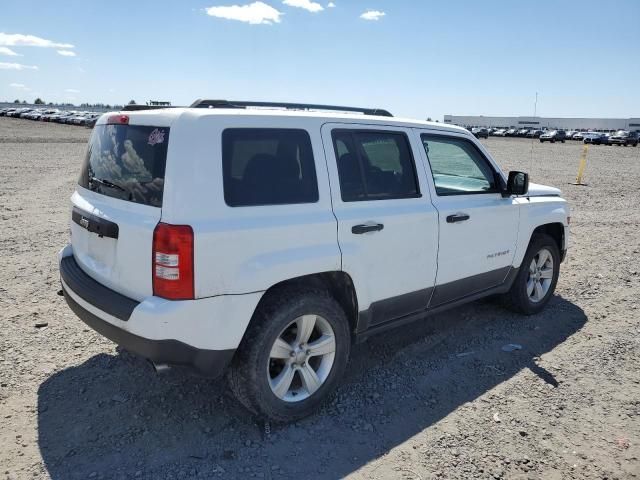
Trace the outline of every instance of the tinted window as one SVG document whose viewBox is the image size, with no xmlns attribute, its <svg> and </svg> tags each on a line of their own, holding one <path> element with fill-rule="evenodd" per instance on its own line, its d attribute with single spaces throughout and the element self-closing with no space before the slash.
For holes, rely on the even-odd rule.
<svg viewBox="0 0 640 480">
<path fill-rule="evenodd" d="M 422 135 L 422 141 L 427 154 L 434 180 L 437 195 L 449 195 L 497 192 L 493 170 L 478 150 L 471 142 L 459 138 L 434 135 Z"/>
<path fill-rule="evenodd" d="M 403 133 L 374 131 L 360 131 L 334 130 L 332 134 L 338 167 L 342 201 L 353 201 L 403 198 L 419 196 L 419 192 L 414 163 L 407 137 Z"/>
<path fill-rule="evenodd" d="M 315 168 L 310 138 L 306 130 L 288 129 L 228 129 L 223 132 L 223 158 L 224 194 L 226 203 L 231 206 L 241 206 L 310 203 L 318 201 L 318 191 Z"/>
<path fill-rule="evenodd" d="M 162 206 L 163 191 L 168 141 L 170 128 L 162 127 L 123 125 L 99 125 L 94 128 L 79 179 L 79 185 L 104 195 L 124 200 L 158 207 Z"/>
</svg>

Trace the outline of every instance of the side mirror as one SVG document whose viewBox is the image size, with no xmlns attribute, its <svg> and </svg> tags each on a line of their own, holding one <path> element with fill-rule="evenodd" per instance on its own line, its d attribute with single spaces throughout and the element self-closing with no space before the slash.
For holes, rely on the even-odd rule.
<svg viewBox="0 0 640 480">
<path fill-rule="evenodd" d="M 506 196 L 515 195 L 525 195 L 528 193 L 529 185 L 529 176 L 526 172 L 512 171 L 508 174 L 507 188 L 505 192 Z"/>
</svg>

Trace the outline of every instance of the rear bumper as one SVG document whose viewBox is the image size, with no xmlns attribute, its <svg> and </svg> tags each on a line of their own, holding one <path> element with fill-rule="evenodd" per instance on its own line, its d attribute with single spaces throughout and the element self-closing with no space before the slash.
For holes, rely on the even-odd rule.
<svg viewBox="0 0 640 480">
<path fill-rule="evenodd" d="M 61 283 L 65 299 L 74 313 L 85 323 L 99 333 L 128 350 L 156 363 L 190 368 L 200 375 L 211 377 L 219 376 L 229 364 L 242 338 L 262 294 L 256 293 L 241 295 L 225 295 L 188 301 L 172 301 L 153 296 L 137 301 L 110 289 L 96 281 L 84 272 L 73 256 L 72 246 L 68 246 L 59 253 Z"/>
<path fill-rule="evenodd" d="M 63 283 L 64 298 L 71 309 L 81 320 L 98 333 L 131 352 L 150 360 L 155 363 L 183 367 L 192 370 L 197 374 L 209 377 L 218 377 L 223 373 L 233 357 L 235 350 L 209 350 L 199 349 L 175 340 L 152 340 L 133 334 L 114 325 L 98 317 L 80 305 L 70 294 Z"/>
</svg>

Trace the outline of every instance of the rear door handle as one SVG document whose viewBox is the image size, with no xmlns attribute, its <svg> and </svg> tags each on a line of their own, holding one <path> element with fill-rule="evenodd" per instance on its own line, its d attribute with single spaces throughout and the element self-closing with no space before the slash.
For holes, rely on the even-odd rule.
<svg viewBox="0 0 640 480">
<path fill-rule="evenodd" d="M 380 231 L 384 228 L 384 224 L 374 223 L 369 224 L 365 224 L 357 225 L 353 226 L 351 230 L 353 234 L 364 234 L 370 232 Z"/>
<path fill-rule="evenodd" d="M 456 214 L 447 216 L 446 219 L 447 223 L 454 223 L 461 222 L 469 220 L 470 216 L 468 214 L 464 213 L 458 213 Z"/>
</svg>

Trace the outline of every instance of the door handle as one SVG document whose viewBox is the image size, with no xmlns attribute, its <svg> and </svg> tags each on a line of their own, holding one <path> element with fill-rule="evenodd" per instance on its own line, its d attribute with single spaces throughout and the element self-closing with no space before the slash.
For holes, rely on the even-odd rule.
<svg viewBox="0 0 640 480">
<path fill-rule="evenodd" d="M 454 223 L 461 222 L 469 220 L 470 216 L 468 214 L 464 213 L 458 213 L 456 214 L 447 216 L 446 219 L 447 223 Z"/>
<path fill-rule="evenodd" d="M 351 230 L 353 234 L 364 234 L 369 232 L 373 232 L 380 231 L 384 228 L 384 224 L 373 223 L 369 224 L 365 224 L 357 225 L 353 226 Z"/>
</svg>

